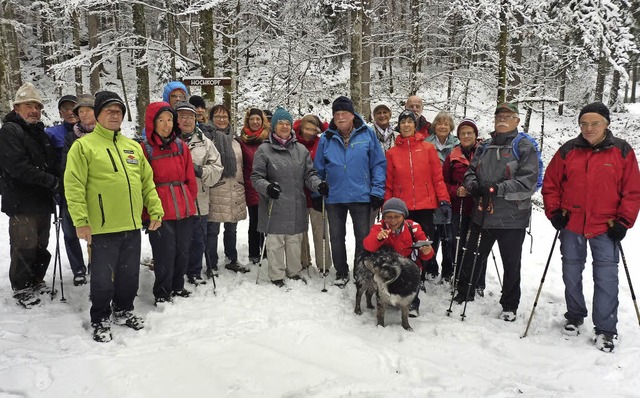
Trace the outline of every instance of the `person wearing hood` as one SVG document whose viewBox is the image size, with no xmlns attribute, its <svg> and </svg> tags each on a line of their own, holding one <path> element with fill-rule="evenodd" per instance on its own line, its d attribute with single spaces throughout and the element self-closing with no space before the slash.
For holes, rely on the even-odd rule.
<svg viewBox="0 0 640 398">
<path fill-rule="evenodd" d="M 193 230 L 187 269 L 187 279 L 190 284 L 197 285 L 206 283 L 202 277 L 202 263 L 205 250 L 207 219 L 209 212 L 210 189 L 220 178 L 223 169 L 219 152 L 211 141 L 205 137 L 202 131 L 196 124 L 196 108 L 187 101 L 180 101 L 175 104 L 174 109 L 177 115 L 177 122 L 181 133 L 180 138 L 187 144 L 192 156 L 194 171 L 198 188 L 198 193 L 196 199 L 196 205 L 197 215 L 193 217 Z"/>
<path fill-rule="evenodd" d="M 329 227 L 333 263 L 336 270 L 336 278 L 334 285 L 344 288 L 350 279 L 350 270 L 347 262 L 346 245 L 346 224 L 347 214 L 350 214 L 353 224 L 356 248 L 354 262 L 364 251 L 363 242 L 372 224 L 372 212 L 377 214 L 384 201 L 385 176 L 387 164 L 384 153 L 374 132 L 355 111 L 353 102 L 348 97 L 340 96 L 334 100 L 332 106 L 333 118 L 328 128 L 321 137 L 314 162 L 319 177 L 327 182 L 332 188 L 325 201 Z M 322 208 L 322 198 L 315 196 L 313 205 L 316 210 Z"/>
<path fill-rule="evenodd" d="M 393 197 L 401 199 L 408 207 L 408 217 L 420 225 L 430 238 L 434 211 L 440 207 L 446 208 L 451 203 L 443 178 L 441 165 L 434 146 L 424 141 L 424 136 L 416 130 L 416 116 L 413 112 L 406 110 L 399 115 L 398 124 L 400 135 L 396 140 L 395 145 L 386 154 L 387 162 L 385 199 L 388 200 Z M 419 315 L 420 300 L 417 295 L 410 307 L 409 316 L 414 317 Z M 423 273 L 426 271 L 425 266 L 431 263 L 433 256 L 429 256 L 429 261 L 424 263 L 422 267 Z"/>
<path fill-rule="evenodd" d="M 107 342 L 111 340 L 111 320 L 137 330 L 143 327 L 143 319 L 133 314 L 135 298 L 138 290 L 140 266 L 142 214 L 145 208 L 149 219 L 148 230 L 153 231 L 160 227 L 164 212 L 153 181 L 153 171 L 145 158 L 143 150 L 138 143 L 122 134 L 121 127 L 126 111 L 124 103 L 118 94 L 108 91 L 102 91 L 95 94 L 94 114 L 97 121 L 92 132 L 77 139 L 69 150 L 64 178 L 65 195 L 69 211 L 79 238 L 87 241 L 91 248 L 90 311 L 93 339 L 98 342 Z"/>
<path fill-rule="evenodd" d="M 74 275 L 73 280 L 74 286 L 78 286 L 86 284 L 86 275 L 87 267 L 85 266 L 82 249 L 71 218 L 69 214 L 68 207 L 63 195 L 61 195 L 60 205 L 61 223 L 66 251 L 70 266 Z M 73 111 L 78 121 L 64 138 L 61 167 L 63 173 L 66 168 L 67 158 L 69 150 L 74 142 L 78 139 L 93 131 L 97 122 L 94 113 L 94 97 L 89 94 L 82 94 L 78 98 Z"/>
<path fill-rule="evenodd" d="M 224 253 L 228 261 L 225 265 L 226 269 L 236 272 L 246 273 L 250 270 L 238 261 L 237 240 L 237 223 L 247 217 L 243 169 L 243 156 L 240 143 L 231 132 L 230 121 L 230 110 L 224 105 L 214 105 L 210 112 L 210 120 L 213 121 L 212 138 L 214 144 L 220 153 L 223 169 L 221 179 L 210 190 L 209 213 L 207 227 L 207 247 L 210 263 L 207 269 L 207 275 L 211 277 L 218 272 L 218 240 L 222 223 L 224 227 L 223 237 Z"/>
<path fill-rule="evenodd" d="M 442 275 L 441 281 L 451 282 L 453 272 L 453 263 L 452 242 L 454 238 L 454 234 L 451 222 L 451 208 L 437 209 L 434 213 L 434 225 L 429 231 L 435 253 L 437 254 L 441 242 L 442 261 L 441 265 Z M 448 112 L 442 111 L 437 114 L 432 123 L 433 134 L 425 139 L 426 141 L 434 145 L 437 151 L 441 164 L 459 142 L 458 138 L 452 134 L 454 127 L 453 117 Z M 432 280 L 436 278 L 439 273 L 438 264 L 435 255 L 427 267 L 427 276 Z"/>
<path fill-rule="evenodd" d="M 153 289 L 156 304 L 172 301 L 172 297 L 188 297 L 191 293 L 184 288 L 184 277 L 187 270 L 193 226 L 192 216 L 197 214 L 195 202 L 198 190 L 193 159 L 188 147 L 179 137 L 180 133 L 175 112 L 168 102 L 153 102 L 147 107 L 145 117 L 145 140 L 140 143 L 153 170 L 153 179 L 165 213 L 161 227 L 154 231 L 149 231 L 149 240 L 151 244 L 154 261 L 155 282 Z"/>
<path fill-rule="evenodd" d="M 171 81 L 166 84 L 163 90 L 163 101 L 169 103 L 171 107 L 174 107 L 177 102 L 182 101 L 187 101 L 189 97 L 189 93 L 186 87 L 182 82 L 178 81 Z"/>
<path fill-rule="evenodd" d="M 242 167 L 244 179 L 246 204 L 248 211 L 249 218 L 248 237 L 248 254 L 250 262 L 255 265 L 259 263 L 261 254 L 260 251 L 264 238 L 257 229 L 258 221 L 258 213 L 259 195 L 252 185 L 251 176 L 253 168 L 253 162 L 255 153 L 262 142 L 268 139 L 270 126 L 267 117 L 261 109 L 257 108 L 249 108 L 246 112 L 244 119 L 244 124 L 240 133 L 240 141 L 243 158 L 243 163 Z"/>
<path fill-rule="evenodd" d="M 302 144 L 298 143 L 292 128 L 292 116 L 283 108 L 279 107 L 274 112 L 271 123 L 272 130 L 267 141 L 263 142 L 255 153 L 251 180 L 256 191 L 260 194 L 258 230 L 266 235 L 267 256 L 269 265 L 268 275 L 273 284 L 279 287 L 284 286 L 284 277 L 294 280 L 304 280 L 300 274 L 302 268 L 300 259 L 302 236 L 307 227 L 306 199 L 304 188 L 326 195 L 329 190 L 327 183 L 321 181 L 313 167 L 310 153 Z"/>
</svg>

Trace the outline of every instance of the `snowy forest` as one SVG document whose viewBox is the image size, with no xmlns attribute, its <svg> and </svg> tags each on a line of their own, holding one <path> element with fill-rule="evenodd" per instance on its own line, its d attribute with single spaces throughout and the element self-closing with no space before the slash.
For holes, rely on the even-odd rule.
<svg viewBox="0 0 640 398">
<path fill-rule="evenodd" d="M 0 112 L 5 113 L 17 88 L 26 80 L 55 91 L 45 93 L 51 101 L 63 94 L 94 93 L 104 88 L 121 93 L 129 105 L 135 126 L 141 126 L 144 112 L 136 112 L 158 97 L 163 84 L 189 76 L 230 77 L 233 83 L 225 88 L 204 87 L 201 92 L 210 104 L 223 102 L 235 112 L 253 105 L 269 108 L 284 104 L 295 116 L 317 111 L 338 95 L 350 95 L 360 113 L 369 118 L 372 102 L 383 100 L 400 107 L 409 94 L 422 94 L 427 108 L 447 110 L 463 118 L 481 90 L 489 98 L 519 102 L 526 109 L 525 130 L 532 112 L 555 111 L 562 116 L 564 105 L 578 107 L 595 100 L 606 102 L 614 111 L 624 111 L 624 103 L 637 101 L 636 85 L 639 79 L 640 1 L 636 0 L 446 0 L 307 0 L 291 1 L 269 0 L 41 0 L 5 0 L 1 3 L 0 88 Z"/>
</svg>

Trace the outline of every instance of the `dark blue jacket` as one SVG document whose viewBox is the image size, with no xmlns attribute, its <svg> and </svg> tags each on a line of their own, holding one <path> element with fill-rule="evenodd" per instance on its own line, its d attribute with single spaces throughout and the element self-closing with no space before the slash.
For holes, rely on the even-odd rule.
<svg viewBox="0 0 640 398">
<path fill-rule="evenodd" d="M 330 204 L 343 203 L 369 203 L 371 195 L 384 198 L 386 171 L 386 158 L 374 132 L 363 120 L 360 115 L 355 114 L 354 121 L 354 130 L 349 138 L 348 147 L 345 148 L 344 141 L 333 121 L 321 137 L 317 150 L 314 165 L 320 178 L 328 183 L 330 190 L 326 203 Z"/>
</svg>

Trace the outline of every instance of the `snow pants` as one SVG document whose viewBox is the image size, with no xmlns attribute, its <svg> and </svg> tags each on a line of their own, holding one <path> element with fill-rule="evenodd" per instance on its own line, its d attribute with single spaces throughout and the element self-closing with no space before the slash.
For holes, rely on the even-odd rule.
<svg viewBox="0 0 640 398">
<path fill-rule="evenodd" d="M 92 235 L 91 252 L 91 264 L 90 295 L 92 304 L 90 309 L 91 323 L 99 322 L 110 317 L 112 303 L 115 310 L 123 310 L 132 311 L 134 307 L 133 303 L 137 293 L 139 282 L 141 242 L 141 234 L 139 230 Z"/>
<path fill-rule="evenodd" d="M 186 273 L 189 259 L 189 251 L 193 229 L 193 220 L 189 218 L 178 220 L 164 220 L 160 228 L 155 231 L 149 231 L 149 238 L 153 253 L 155 280 L 153 288 L 153 293 L 156 298 L 169 298 L 173 291 L 181 291 L 184 287 L 184 277 Z"/>
<path fill-rule="evenodd" d="M 565 298 L 567 306 L 566 319 L 572 321 L 582 321 L 588 314 L 583 293 L 582 274 L 585 267 L 587 252 L 587 242 L 589 243 L 593 260 L 593 278 L 594 282 L 593 311 L 592 317 L 597 333 L 608 333 L 617 334 L 618 291 L 619 287 L 618 271 L 619 253 L 618 247 L 605 233 L 588 239 L 584 236 L 565 229 L 560 232 L 563 278 L 565 286 Z"/>
</svg>

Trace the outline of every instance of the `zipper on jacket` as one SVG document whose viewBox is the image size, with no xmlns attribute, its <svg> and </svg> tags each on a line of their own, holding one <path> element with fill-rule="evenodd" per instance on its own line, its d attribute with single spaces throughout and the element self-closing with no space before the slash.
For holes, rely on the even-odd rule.
<svg viewBox="0 0 640 398">
<path fill-rule="evenodd" d="M 98 194 L 98 200 L 101 213 L 101 217 L 102 221 L 101 226 L 103 227 L 105 223 L 105 215 L 103 203 L 102 196 L 101 194 Z"/>
<path fill-rule="evenodd" d="M 132 200 L 132 195 L 131 184 L 124 162 L 120 154 L 117 144 L 117 136 L 114 131 L 113 143 L 120 162 L 123 167 L 124 174 L 126 178 L 127 182 L 129 195 L 130 211 L 134 228 L 135 229 L 139 229 L 136 223 L 136 219 L 134 213 L 133 205 Z"/>
<path fill-rule="evenodd" d="M 115 172 L 117 173 L 118 171 L 114 158 L 112 155 L 111 150 L 110 152 L 109 148 L 106 148 L 106 150 L 108 154 L 112 164 L 114 171 Z"/>
</svg>

